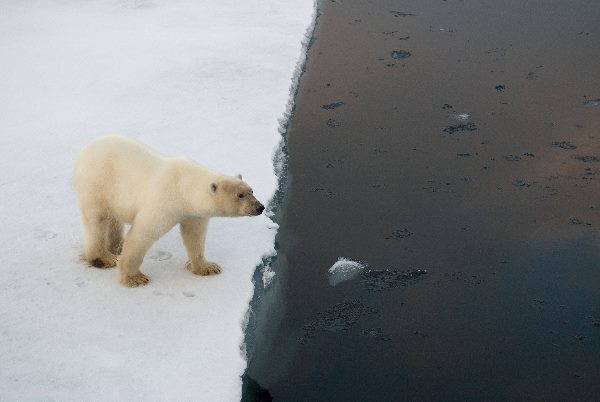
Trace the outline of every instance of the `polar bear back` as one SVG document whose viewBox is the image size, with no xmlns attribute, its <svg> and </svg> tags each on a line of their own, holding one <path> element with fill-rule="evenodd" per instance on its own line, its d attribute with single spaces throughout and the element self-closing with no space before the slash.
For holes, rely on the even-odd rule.
<svg viewBox="0 0 600 402">
<path fill-rule="evenodd" d="M 144 203 L 162 193 L 169 192 L 169 181 L 164 177 L 168 170 L 170 160 L 157 152 L 134 140 L 116 135 L 101 137 L 87 145 L 80 153 L 75 164 L 74 181 L 75 189 L 81 202 L 94 205 L 99 208 L 106 208 L 118 216 L 120 220 L 130 223 Z"/>
</svg>

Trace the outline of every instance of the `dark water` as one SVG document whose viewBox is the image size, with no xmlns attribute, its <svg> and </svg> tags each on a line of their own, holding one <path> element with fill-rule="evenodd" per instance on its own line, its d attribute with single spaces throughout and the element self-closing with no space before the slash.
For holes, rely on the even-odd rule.
<svg viewBox="0 0 600 402">
<path fill-rule="evenodd" d="M 259 289 L 253 307 L 255 313 L 248 337 L 249 364 L 245 385 L 245 400 L 313 401 L 462 400 L 600 400 L 600 106 L 600 1 L 484 1 L 480 0 L 364 1 L 335 0 L 321 3 L 321 11 L 287 135 L 289 185 L 279 214 L 278 256 L 272 264 L 277 278 L 264 292 Z M 369 268 L 353 280 L 331 287 L 326 271 L 341 256 L 367 263 Z"/>
</svg>

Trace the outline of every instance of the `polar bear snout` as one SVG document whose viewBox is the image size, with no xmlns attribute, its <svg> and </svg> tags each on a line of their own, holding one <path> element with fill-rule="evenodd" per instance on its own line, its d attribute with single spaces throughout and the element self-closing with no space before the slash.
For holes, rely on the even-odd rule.
<svg viewBox="0 0 600 402">
<path fill-rule="evenodd" d="M 243 214 L 250 216 L 256 216 L 261 215 L 265 208 L 263 204 L 251 195 L 251 199 L 248 199 L 246 204 L 244 208 L 245 213 Z"/>
<path fill-rule="evenodd" d="M 261 215 L 265 208 L 259 201 L 257 205 L 255 208 L 255 213 L 252 215 L 257 215 L 255 216 Z"/>
</svg>

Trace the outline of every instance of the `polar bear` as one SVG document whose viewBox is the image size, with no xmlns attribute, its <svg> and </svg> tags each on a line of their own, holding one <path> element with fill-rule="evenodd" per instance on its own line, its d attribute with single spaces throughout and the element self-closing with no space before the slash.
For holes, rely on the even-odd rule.
<svg viewBox="0 0 600 402">
<path fill-rule="evenodd" d="M 139 270 L 144 256 L 153 243 L 178 223 L 189 259 L 185 266 L 196 275 L 218 274 L 221 267 L 204 259 L 204 248 L 207 225 L 210 217 L 256 216 L 262 214 L 264 207 L 254 196 L 251 187 L 243 181 L 241 175 L 231 176 L 212 171 L 187 158 L 166 157 L 130 138 L 113 135 L 94 140 L 81 151 L 76 160 L 73 180 L 82 217 L 85 237 L 84 259 L 93 266 L 103 268 L 118 265 L 121 283 L 129 288 L 146 284 L 150 280 Z M 123 224 L 132 224 L 123 241 Z"/>
</svg>

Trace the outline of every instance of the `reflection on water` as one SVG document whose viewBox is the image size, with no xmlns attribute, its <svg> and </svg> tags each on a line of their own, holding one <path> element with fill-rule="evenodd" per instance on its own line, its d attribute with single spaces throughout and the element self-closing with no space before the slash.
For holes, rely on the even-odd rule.
<svg viewBox="0 0 600 402">
<path fill-rule="evenodd" d="M 600 392 L 600 221 L 600 111 L 593 102 L 600 97 L 600 54 L 598 50 L 600 3 L 581 0 L 566 2 L 474 1 L 416 1 L 399 8 L 397 1 L 357 1 L 323 2 L 315 40 L 299 90 L 296 111 L 288 132 L 290 186 L 279 218 L 278 255 L 271 268 L 277 275 L 256 307 L 258 318 L 250 353 L 248 375 L 275 400 L 367 400 L 596 399 Z M 368 263 L 368 270 L 331 288 L 326 269 L 342 254 Z M 401 48 L 410 52 L 410 57 L 390 57 Z"/>
</svg>

